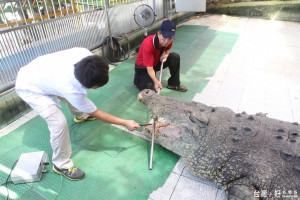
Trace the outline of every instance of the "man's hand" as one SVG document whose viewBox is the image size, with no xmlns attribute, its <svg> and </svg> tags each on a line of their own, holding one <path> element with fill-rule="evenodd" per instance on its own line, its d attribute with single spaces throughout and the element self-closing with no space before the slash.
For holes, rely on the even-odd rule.
<svg viewBox="0 0 300 200">
<path fill-rule="evenodd" d="M 157 79 L 154 83 L 154 88 L 157 93 L 159 88 L 161 91 L 162 89 L 162 85 Z"/>
<path fill-rule="evenodd" d="M 126 120 L 115 116 L 108 113 L 102 111 L 98 109 L 92 113 L 88 113 L 89 115 L 94 117 L 98 119 L 108 123 L 121 125 L 125 126 L 128 130 L 135 130 L 135 129 L 140 127 L 138 123 L 137 123 L 133 120 Z"/>
<path fill-rule="evenodd" d="M 131 131 L 132 131 L 140 127 L 138 123 L 137 123 L 133 120 L 126 120 L 125 123 L 126 128 Z"/>
<path fill-rule="evenodd" d="M 166 61 L 169 54 L 163 53 L 160 57 L 160 61 L 163 62 L 165 62 Z"/>
</svg>

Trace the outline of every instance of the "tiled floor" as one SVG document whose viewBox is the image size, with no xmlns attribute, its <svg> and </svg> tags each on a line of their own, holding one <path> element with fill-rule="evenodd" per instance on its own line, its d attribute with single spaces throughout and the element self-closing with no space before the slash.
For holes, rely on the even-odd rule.
<svg viewBox="0 0 300 200">
<path fill-rule="evenodd" d="M 300 23 L 277 21 L 273 21 L 260 19 L 235 17 L 219 15 L 207 15 L 185 22 L 185 24 L 207 26 L 214 30 L 239 34 L 238 40 L 232 51 L 224 60 L 213 77 L 207 77 L 209 82 L 205 89 L 194 97 L 194 101 L 198 101 L 213 106 L 221 106 L 229 108 L 236 112 L 240 112 L 245 111 L 249 114 L 254 114 L 258 112 L 267 113 L 268 117 L 291 122 L 300 121 Z M 223 191 L 219 189 L 211 182 L 194 177 L 187 172 L 180 160 L 163 187 L 155 191 L 150 195 L 149 200 L 200 200 L 213 200 L 226 199 Z"/>
</svg>

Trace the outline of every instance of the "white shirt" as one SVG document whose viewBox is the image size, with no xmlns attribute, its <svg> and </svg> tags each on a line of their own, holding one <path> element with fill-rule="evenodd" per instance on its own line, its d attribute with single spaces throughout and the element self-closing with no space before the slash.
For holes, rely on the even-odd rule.
<svg viewBox="0 0 300 200">
<path fill-rule="evenodd" d="M 93 55 L 88 49 L 82 48 L 73 48 L 66 50 L 57 52 L 38 57 L 27 65 L 21 68 L 18 74 L 15 87 L 16 91 L 21 97 L 21 98 L 27 102 L 32 102 L 38 105 L 45 106 L 53 104 L 60 106 L 57 96 L 65 98 L 76 108 L 82 112 L 87 113 L 92 113 L 97 109 L 94 103 L 87 98 L 87 89 L 75 78 L 74 71 L 74 64 L 86 57 Z"/>
</svg>

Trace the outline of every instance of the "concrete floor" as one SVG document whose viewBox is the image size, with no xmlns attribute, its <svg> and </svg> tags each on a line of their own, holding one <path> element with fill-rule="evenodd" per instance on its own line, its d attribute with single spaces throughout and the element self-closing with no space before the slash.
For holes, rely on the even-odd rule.
<svg viewBox="0 0 300 200">
<path fill-rule="evenodd" d="M 236 17 L 220 15 L 206 15 L 196 19 L 192 19 L 183 24 L 188 24 L 206 26 L 214 30 L 239 34 L 239 37 L 232 51 L 224 60 L 216 72 L 213 77 L 207 77 L 209 83 L 201 93 L 196 94 L 193 100 L 209 105 L 227 107 L 236 112 L 240 112 L 245 111 L 249 114 L 254 114 L 259 112 L 268 113 L 268 117 L 281 120 L 300 123 L 300 23 L 279 21 L 274 21 L 242 17 Z M 164 186 L 155 191 L 149 196 L 149 200 L 217 200 L 226 199 L 223 191 L 216 187 L 214 183 L 190 175 L 184 168 L 180 160 L 169 177 Z"/>
<path fill-rule="evenodd" d="M 295 121 L 300 122 L 300 34 L 300 23 L 277 21 L 272 21 L 260 19 L 235 17 L 219 15 L 204 15 L 199 18 L 190 20 L 183 24 L 206 26 L 213 30 L 240 34 L 239 37 L 232 51 L 223 61 L 216 72 L 213 77 L 207 77 L 209 83 L 203 91 L 195 95 L 194 100 L 213 106 L 221 106 L 229 108 L 236 112 L 245 111 L 250 114 L 254 114 L 258 112 L 268 113 L 268 117 L 293 122 Z M 185 169 L 180 159 L 164 185 L 164 186 L 151 193 L 148 200 L 217 200 L 226 199 L 224 192 L 213 183 L 190 175 Z M 16 121 L 0 131 L 0 136 L 8 133 L 20 125 L 37 115 L 31 112 Z"/>
</svg>

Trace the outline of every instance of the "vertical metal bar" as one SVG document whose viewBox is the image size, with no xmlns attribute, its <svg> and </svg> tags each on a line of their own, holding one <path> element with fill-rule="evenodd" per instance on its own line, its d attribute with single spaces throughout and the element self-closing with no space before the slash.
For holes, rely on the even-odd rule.
<svg viewBox="0 0 300 200">
<path fill-rule="evenodd" d="M 60 17 L 63 17 L 63 13 L 61 5 L 60 0 L 58 0 L 58 2 L 60 13 Z M 66 4 L 66 8 L 67 10 L 67 6 Z"/>
<path fill-rule="evenodd" d="M 27 21 L 26 16 L 25 16 L 23 8 L 21 2 L 19 1 L 20 8 L 24 19 L 25 21 L 26 26 L 28 24 Z"/>
<path fill-rule="evenodd" d="M 50 20 L 50 13 L 49 13 L 47 5 L 46 0 L 44 0 L 44 6 L 45 6 L 48 17 L 48 20 Z"/>
<path fill-rule="evenodd" d="M 154 150 L 154 144 L 155 128 L 155 119 L 153 119 L 153 129 L 152 136 L 151 145 L 150 160 L 150 164 L 149 169 L 152 169 L 153 152 Z M 161 82 L 162 76 L 163 66 L 163 62 L 161 62 L 160 72 L 159 79 L 160 84 Z M 158 88 L 158 94 L 160 94 L 160 88 Z M 164 53 L 163 54 L 164 56 Z"/>
<path fill-rule="evenodd" d="M 163 66 L 163 62 L 161 62 L 160 72 L 159 79 L 160 84 L 161 82 L 162 76 Z M 160 88 L 158 88 L 158 94 L 160 94 Z M 163 54 L 164 56 L 164 53 Z"/>
<path fill-rule="evenodd" d="M 66 33 L 66 30 L 62 23 L 62 19 L 58 20 L 57 20 L 53 23 L 55 23 L 58 30 L 58 32 L 57 36 L 59 41 L 61 40 L 62 41 L 61 44 L 60 50 L 62 50 L 66 48 L 68 43 L 67 41 L 68 37 L 68 35 L 64 33 Z"/>
<path fill-rule="evenodd" d="M 39 45 L 38 46 L 40 50 L 40 52 L 38 52 L 38 56 L 46 54 L 46 50 L 43 45 L 43 42 L 44 44 L 46 40 L 46 36 L 43 30 L 43 27 L 42 27 L 44 23 L 43 23 L 36 25 L 34 28 L 35 31 L 36 29 L 36 32 L 39 37 L 38 41 Z"/>
<path fill-rule="evenodd" d="M 155 15 L 157 15 L 156 9 L 156 5 L 155 0 L 153 0 L 152 4 L 153 10 Z"/>
<path fill-rule="evenodd" d="M 17 36 L 18 41 L 19 39 L 20 46 L 19 44 L 21 55 L 22 53 L 25 58 L 23 65 L 25 65 L 29 63 L 31 59 L 30 59 L 29 55 L 30 57 L 30 51 L 28 55 L 26 48 L 25 50 L 25 45 L 22 45 L 20 41 L 20 39 L 21 39 L 23 38 L 19 35 L 17 30 L 16 29 L 15 33 Z M 26 30 L 27 29 L 22 29 L 24 30 L 19 30 L 19 32 Z M 27 61 L 26 59 L 27 57 Z"/>
<path fill-rule="evenodd" d="M 30 0 L 27 1 L 30 9 L 31 14 L 32 12 L 33 22 L 36 23 L 35 15 L 32 8 Z"/>
<path fill-rule="evenodd" d="M 153 155 L 154 147 L 154 139 L 155 135 L 156 123 L 155 119 L 153 119 L 153 129 L 152 133 L 151 146 L 150 156 L 149 169 L 152 170 Z"/>
<path fill-rule="evenodd" d="M 92 10 L 94 10 L 96 5 L 94 2 L 94 0 L 92 0 Z M 95 1 L 96 1 L 97 0 L 95 0 Z"/>
<path fill-rule="evenodd" d="M 55 22 L 59 31 L 58 34 L 58 38 L 60 38 L 61 39 L 63 43 L 61 48 L 60 49 L 62 50 L 66 48 L 68 44 L 68 42 L 64 39 L 62 38 L 66 35 L 64 34 L 67 30 L 66 31 L 67 27 L 65 26 L 64 25 L 63 20 L 62 16 L 63 17 L 62 9 L 61 5 L 60 0 L 58 0 L 59 8 L 60 12 L 61 10 L 60 20 L 56 20 Z M 67 6 L 66 4 L 66 9 L 68 9 Z M 67 36 L 66 38 L 68 38 Z"/>
<path fill-rule="evenodd" d="M 35 27 L 40 37 L 39 40 L 40 44 L 39 46 L 42 53 L 39 55 L 43 55 L 47 53 L 46 51 L 47 51 L 45 47 L 44 48 L 44 44 L 46 41 L 46 36 L 44 30 L 44 28 L 42 26 L 45 24 L 43 23 L 40 24 L 36 26 Z"/>
<path fill-rule="evenodd" d="M 14 63 L 16 63 L 16 66 L 10 66 L 13 67 L 14 71 L 14 75 L 16 75 L 18 73 L 18 69 L 16 69 L 16 67 L 18 68 L 23 65 L 21 65 L 21 60 L 17 52 L 15 51 L 16 47 L 17 46 L 13 46 L 13 38 L 9 39 L 9 33 L 12 33 L 10 32 L 7 33 L 3 35 L 6 36 L 8 39 L 6 41 L 7 45 L 10 50 L 11 56 L 13 56 L 14 60 L 13 58 Z"/>
<path fill-rule="evenodd" d="M 68 24 L 69 27 L 67 29 L 67 33 L 65 33 L 69 36 L 67 37 L 68 39 L 68 46 L 71 47 L 76 46 L 74 45 L 76 42 L 76 34 L 78 31 L 76 24 L 76 18 L 74 17 L 70 18 L 67 18 L 64 20 L 69 22 L 63 24 Z"/>
<path fill-rule="evenodd" d="M 77 13 L 79 9 L 80 12 L 79 7 L 79 0 L 76 1 L 77 5 Z"/>
<path fill-rule="evenodd" d="M 97 29 L 96 14 L 95 12 L 91 12 L 90 15 L 91 13 L 91 20 L 93 23 L 93 25 L 91 29 L 90 39 L 88 43 L 87 47 L 89 47 L 93 44 L 95 44 L 94 37 L 95 33 Z"/>
<path fill-rule="evenodd" d="M 69 9 L 67 9 L 67 1 L 65 0 L 65 4 L 67 13 L 69 16 Z M 74 10 L 73 11 L 74 13 Z"/>
<path fill-rule="evenodd" d="M 12 6 L 13 3 L 12 2 L 10 3 L 12 12 L 13 13 L 16 25 L 19 26 L 16 15 L 13 8 L 13 4 Z"/>
<path fill-rule="evenodd" d="M 10 28 L 9 24 L 8 23 L 8 19 L 6 17 L 5 12 L 3 12 L 3 10 L 2 6 L 0 6 L 1 10 L 2 13 L 6 22 L 7 27 Z"/>
<path fill-rule="evenodd" d="M 90 9 L 90 5 L 89 0 L 86 0 L 88 8 L 88 12 Z"/>
<path fill-rule="evenodd" d="M 51 37 L 51 31 L 50 22 L 52 21 L 48 20 L 49 21 L 45 22 L 43 30 L 43 32 L 44 30 L 47 37 L 47 44 L 46 42 L 45 46 L 47 49 L 47 54 L 52 53 L 54 48 L 53 43 Z"/>
<path fill-rule="evenodd" d="M 19 42 L 19 39 L 17 35 L 16 36 L 16 32 L 17 30 L 10 32 L 12 36 L 13 40 L 15 43 L 15 47 L 12 49 L 16 50 L 15 53 L 19 55 L 20 59 L 20 64 L 22 65 L 19 65 L 19 68 L 24 65 L 25 65 L 25 58 L 24 60 L 25 55 L 21 52 L 20 47 L 21 49 L 22 44 L 23 43 Z"/>
<path fill-rule="evenodd" d="M 70 25 L 69 23 L 64 23 L 65 19 L 62 18 L 56 22 L 56 23 L 60 24 L 58 26 L 60 27 L 59 38 L 61 38 L 62 39 L 64 44 L 62 48 L 62 50 L 67 48 L 70 43 L 67 41 L 70 40 L 70 35 L 68 35 L 68 31 L 71 29 L 67 26 L 71 26 Z"/>
<path fill-rule="evenodd" d="M 69 38 L 68 42 L 70 47 L 76 46 L 77 34 L 79 30 L 77 24 L 77 20 L 78 22 L 77 17 L 79 16 L 74 16 L 72 17 L 67 18 L 64 20 L 66 20 L 68 25 L 69 25 L 68 31 L 67 35 L 68 33 L 68 40 Z M 64 24 L 66 24 L 65 22 Z"/>
<path fill-rule="evenodd" d="M 37 39 L 36 42 L 35 41 L 33 45 L 37 48 L 35 48 L 37 53 L 35 58 L 42 55 L 46 54 L 47 52 L 48 45 L 45 46 L 44 44 L 46 41 L 46 37 L 47 37 L 43 27 L 46 22 L 41 12 L 41 7 L 38 0 L 37 2 L 36 0 L 37 4 L 38 10 L 41 20 L 44 23 L 41 23 L 32 27 L 31 29 Z M 48 20 L 49 18 L 49 12 L 48 14 Z M 46 10 L 47 12 L 47 7 Z M 48 51 L 49 53 L 49 50 Z"/>
<path fill-rule="evenodd" d="M 38 0 L 36 1 L 39 13 L 41 20 L 42 21 L 44 21 L 43 14 L 42 16 L 41 9 L 39 3 L 39 1 Z"/>
<path fill-rule="evenodd" d="M 66 32 L 66 36 L 68 35 L 67 39 L 66 40 L 66 44 L 65 48 L 72 47 L 72 36 L 71 36 L 73 32 L 76 32 L 76 26 L 74 27 L 72 27 L 72 19 L 75 17 L 69 18 L 71 17 L 68 17 L 62 20 L 64 21 L 61 24 L 65 27 L 64 30 L 65 34 Z M 75 1 L 73 0 L 72 1 L 71 5 L 72 7 L 72 11 L 74 15 L 75 11 L 75 6 L 74 8 L 75 4 L 73 2 Z M 69 15 L 70 15 L 69 10 L 70 9 L 66 9 L 68 14 Z M 65 3 L 67 7 L 67 1 L 65 0 Z M 78 6 L 78 0 L 77 2 L 77 8 Z M 64 23 L 65 22 L 67 23 Z"/>
<path fill-rule="evenodd" d="M 86 19 L 85 15 L 87 14 L 83 13 L 85 14 L 81 14 L 80 17 L 83 19 L 81 19 L 83 23 L 82 25 L 82 29 L 79 34 L 80 34 L 80 40 L 79 43 L 80 41 L 80 46 L 84 46 L 85 44 L 84 43 L 85 37 L 85 33 L 84 35 L 85 31 L 86 23 L 85 17 Z"/>
<path fill-rule="evenodd" d="M 74 16 L 76 17 L 68 18 L 68 19 L 70 22 L 71 25 L 72 23 L 74 27 L 71 27 L 70 32 L 72 36 L 70 38 L 73 40 L 71 44 L 70 44 L 72 47 L 72 43 L 76 46 L 80 46 L 80 38 L 81 40 L 80 36 L 79 38 L 82 25 L 78 26 L 78 23 L 81 23 L 82 19 L 81 21 L 81 16 L 82 14 L 78 15 Z"/>
<path fill-rule="evenodd" d="M 0 70 L 0 75 L 1 79 L 0 80 L 1 84 L 4 84 L 9 82 L 9 81 L 6 74 L 6 68 L 7 68 L 5 63 L 4 62 L 2 58 L 2 52 L 0 52 L 1 56 L 0 63 L 1 64 L 0 67 L 1 65 Z"/>
<path fill-rule="evenodd" d="M 0 35 L 1 37 L 1 41 L 3 42 L 3 46 L 2 43 L 0 43 L 2 51 L 5 55 L 1 58 L 4 60 L 5 58 L 7 65 L 6 64 L 7 68 L 7 69 L 10 76 L 10 78 L 14 77 L 13 75 L 13 71 L 10 67 L 11 64 L 9 63 L 12 63 L 11 59 L 10 59 L 8 51 L 4 42 L 6 40 L 3 40 L 3 35 Z"/>
<path fill-rule="evenodd" d="M 86 14 L 87 16 L 86 21 L 87 19 L 87 24 L 86 28 L 87 34 L 88 35 L 85 39 L 86 43 L 85 41 L 85 46 L 87 47 L 90 39 L 91 41 L 92 39 L 92 32 L 93 24 L 95 23 L 90 23 L 88 22 L 93 22 L 93 14 L 94 13 L 90 12 Z"/>
<path fill-rule="evenodd" d="M 84 16 L 84 20 L 85 24 L 83 34 L 82 32 L 83 38 L 81 41 L 82 41 L 82 46 L 86 46 L 87 44 L 86 45 L 87 38 L 90 38 L 90 26 L 89 28 L 90 24 L 89 26 L 90 17 L 90 13 L 85 13 Z"/>
<path fill-rule="evenodd" d="M 95 15 L 95 22 L 96 26 L 95 27 L 92 35 L 92 39 L 90 43 L 90 46 L 94 45 L 92 44 L 97 44 L 96 41 L 96 36 L 100 33 L 98 32 L 97 23 L 98 25 L 100 20 L 99 19 L 100 17 L 99 12 L 95 11 L 95 12 L 92 13 Z"/>
<path fill-rule="evenodd" d="M 30 27 L 24 29 L 26 35 L 29 35 L 30 41 L 28 44 L 24 45 L 23 46 L 26 51 L 28 51 L 30 56 L 29 55 L 29 59 L 28 63 L 29 62 L 35 58 L 33 49 L 35 49 L 30 47 L 31 46 L 33 46 L 35 42 L 35 37 L 34 33 L 30 30 Z M 27 52 L 26 55 L 28 55 Z"/>
<path fill-rule="evenodd" d="M 39 49 L 41 48 L 40 42 L 41 38 L 38 31 L 38 26 L 36 25 L 34 26 L 30 26 L 28 29 L 33 36 L 34 40 L 31 44 L 30 42 L 29 50 L 30 48 L 34 55 L 33 57 L 35 58 L 39 56 L 40 54 L 38 50 Z M 42 51 L 41 49 L 40 51 Z"/>
<path fill-rule="evenodd" d="M 35 58 L 42 54 L 40 53 L 41 52 L 43 52 L 42 46 L 41 43 L 42 42 L 41 40 L 42 38 L 39 30 L 38 30 L 40 25 L 36 25 L 28 28 L 30 35 L 33 35 L 34 40 L 35 41 L 31 43 L 31 48 L 30 48 L 35 55 L 34 58 Z M 37 5 L 37 9 L 40 17 L 40 21 L 44 21 L 41 11 L 40 5 L 38 0 L 37 2 L 36 0 Z M 30 0 L 28 0 L 29 5 L 32 13 L 33 13 L 34 17 L 33 16 L 35 24 L 36 22 L 35 15 L 32 9 L 30 2 Z M 38 52 L 37 53 L 38 48 L 34 48 L 39 46 L 40 51 L 40 52 Z M 37 44 L 38 46 L 35 45 Z"/>
<path fill-rule="evenodd" d="M 84 2 L 83 0 L 81 1 L 82 3 L 82 12 L 84 12 L 85 11 Z"/>
<path fill-rule="evenodd" d="M 72 0 L 71 3 L 72 7 L 71 5 L 72 9 L 73 15 L 75 12 L 75 2 L 74 1 L 76 0 Z M 78 3 L 78 2 L 77 1 L 77 3 Z M 77 6 L 78 8 L 78 5 Z"/>
<path fill-rule="evenodd" d="M 77 16 L 72 17 L 72 21 L 71 18 L 67 18 L 66 20 L 68 20 L 70 25 L 71 25 L 70 30 L 70 35 L 73 35 L 70 37 L 70 41 L 73 45 L 78 46 L 79 46 L 78 44 L 78 40 L 79 38 L 77 36 L 80 31 L 80 29 L 77 25 L 77 24 L 79 20 L 77 19 L 81 16 L 79 15 L 75 15 Z"/>
<path fill-rule="evenodd" d="M 64 41 L 60 42 L 60 38 L 58 36 L 58 29 L 56 25 L 56 20 L 52 21 L 51 19 L 49 22 L 50 29 L 52 29 L 48 31 L 51 33 L 52 31 L 52 34 L 49 34 L 52 36 L 50 37 L 51 43 L 52 43 L 54 48 L 52 52 L 55 51 L 60 50 L 61 48 L 61 46 L 63 42 Z M 58 42 L 58 46 L 57 44 Z"/>
<path fill-rule="evenodd" d="M 98 29 L 98 25 L 100 21 L 100 16 L 98 11 L 95 11 L 93 12 L 95 23 L 93 34 L 92 36 L 93 40 L 93 42 L 89 45 L 92 46 L 94 44 L 96 44 L 96 39 L 99 33 Z"/>
<path fill-rule="evenodd" d="M 1 52 L 0 50 L 1 55 L 1 59 L 0 60 L 3 64 L 1 65 L 2 67 L 3 73 L 6 80 L 6 83 L 10 82 L 9 78 L 10 74 L 9 76 L 10 72 L 9 67 L 8 68 L 7 64 L 4 59 L 5 59 L 5 55 L 3 54 L 4 50 L 2 44 L 3 38 L 2 40 L 2 35 L 0 34 L 1 39 L 0 42 Z"/>
<path fill-rule="evenodd" d="M 67 24 L 69 27 L 67 28 L 68 32 L 67 30 L 68 38 L 67 36 L 68 40 L 68 45 L 69 47 L 73 47 L 75 46 L 74 43 L 76 44 L 76 40 L 77 40 L 76 34 L 78 31 L 78 29 L 76 25 L 76 21 L 77 21 L 75 16 L 71 17 L 73 18 L 69 17 L 64 20 L 68 22 L 63 24 Z"/>
<path fill-rule="evenodd" d="M 41 35 L 40 40 L 40 46 L 43 52 L 42 56 L 43 54 L 47 54 L 49 52 L 48 47 L 49 46 L 44 44 L 49 41 L 48 40 L 47 32 L 45 32 L 45 31 L 47 27 L 46 28 L 46 23 L 42 23 L 36 26 L 37 29 L 38 27 L 39 33 Z M 44 22 L 46 22 L 45 20 Z"/>
<path fill-rule="evenodd" d="M 55 18 L 57 18 L 56 11 L 53 0 L 51 0 L 51 2 L 54 14 Z"/>
</svg>

